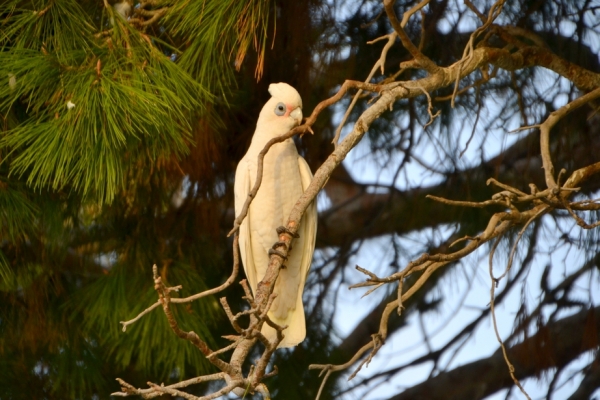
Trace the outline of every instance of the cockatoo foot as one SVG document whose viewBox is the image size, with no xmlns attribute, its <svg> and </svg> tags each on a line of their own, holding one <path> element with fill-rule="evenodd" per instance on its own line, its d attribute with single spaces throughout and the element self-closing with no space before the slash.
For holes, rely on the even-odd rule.
<svg viewBox="0 0 600 400">
<path fill-rule="evenodd" d="M 268 254 L 270 256 L 274 254 L 279 256 L 280 257 L 284 260 L 287 260 L 287 255 L 286 257 L 283 253 L 276 249 L 278 247 L 285 246 L 285 243 L 283 242 L 278 242 L 272 247 L 274 248 L 269 249 Z"/>
<path fill-rule="evenodd" d="M 283 226 L 278 226 L 280 227 L 276 228 L 276 232 L 280 235 L 284 233 L 286 233 L 292 237 L 295 238 L 299 238 L 300 236 L 296 233 L 291 232 L 290 230 Z"/>
</svg>

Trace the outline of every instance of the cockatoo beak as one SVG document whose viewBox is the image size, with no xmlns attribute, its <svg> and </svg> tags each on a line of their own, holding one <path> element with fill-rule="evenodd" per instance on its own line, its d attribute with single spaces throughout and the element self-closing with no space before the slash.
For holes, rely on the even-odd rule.
<svg viewBox="0 0 600 400">
<path fill-rule="evenodd" d="M 299 107 L 295 109 L 290 113 L 290 117 L 291 117 L 297 122 L 297 126 L 301 124 L 303 115 L 302 114 L 302 109 Z"/>
</svg>

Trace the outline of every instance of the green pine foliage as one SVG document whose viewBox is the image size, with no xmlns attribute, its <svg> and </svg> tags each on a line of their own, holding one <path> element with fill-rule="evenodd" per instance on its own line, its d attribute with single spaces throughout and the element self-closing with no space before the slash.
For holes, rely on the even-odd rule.
<svg viewBox="0 0 600 400">
<path fill-rule="evenodd" d="M 35 204 L 28 196 L 32 196 L 22 184 L 15 187 L 10 187 L 5 184 L 0 189 L 0 214 L 1 218 L 5 223 L 0 226 L 0 236 L 14 242 L 26 236 L 27 232 L 32 230 L 35 225 L 37 215 L 39 214 L 39 210 Z"/>
<path fill-rule="evenodd" d="M 115 11 L 112 2 L 63 0 L 31 1 L 10 0 L 0 4 L 0 256 L 0 398 L 104 398 L 117 389 L 116 376 L 142 386 L 150 379 L 165 383 L 213 370 L 196 348 L 173 335 L 160 307 L 123 331 L 119 322 L 131 319 L 156 301 L 150 267 L 156 263 L 165 282 L 184 287 L 172 296 L 188 296 L 222 283 L 224 271 L 231 269 L 231 246 L 219 232 L 219 203 L 214 200 L 223 194 L 212 157 L 223 126 L 215 109 L 226 106 L 235 87 L 234 73 L 249 50 L 263 54 L 272 1 L 156 1 L 145 11 L 165 11 L 154 23 L 142 24 L 151 18 L 138 12 L 127 20 Z M 215 297 L 172 308 L 183 329 L 196 331 L 214 349 L 223 344 L 210 335 L 224 318 Z"/>
<path fill-rule="evenodd" d="M 144 280 L 136 279 L 136 272 L 124 264 L 116 264 L 110 274 L 101 277 L 87 287 L 86 291 L 78 293 L 68 306 L 75 309 L 71 318 L 83 318 L 85 331 L 102 333 L 94 339 L 103 345 L 119 366 L 124 369 L 136 362 L 147 367 L 146 372 L 151 376 L 166 379 L 176 371 L 179 377 L 184 376 L 186 372 L 194 374 L 207 373 L 208 364 L 196 348 L 181 341 L 173 334 L 160 307 L 123 331 L 120 324 L 115 324 L 116 320 L 122 321 L 129 320 L 157 301 L 157 295 L 152 285 L 148 285 L 149 279 Z M 208 340 L 211 346 L 215 347 L 210 335 L 210 328 L 215 329 L 219 307 L 213 298 L 200 300 L 185 306 L 173 306 L 174 316 L 181 322 L 181 328 L 188 331 L 192 330 Z M 193 294 L 187 287 L 198 291 L 208 289 L 198 271 L 183 263 L 171 266 L 168 270 L 168 278 L 165 282 L 184 286 L 181 291 L 184 296 Z M 161 347 L 166 347 L 165 351 L 157 352 Z M 104 310 L 112 310 L 109 315 Z M 172 297 L 181 297 L 174 293 Z M 137 346 L 140 342 L 145 346 Z"/>
<path fill-rule="evenodd" d="M 261 77 L 269 23 L 269 8 L 273 2 L 255 0 L 242 2 L 226 1 L 184 1 L 175 3 L 165 19 L 166 27 L 177 37 L 191 37 L 186 51 L 180 57 L 179 65 L 199 80 L 203 85 L 212 87 L 215 93 L 228 93 L 233 80 L 232 65 L 239 69 L 248 51 L 252 46 L 258 53 L 258 61 L 256 69 L 256 75 Z M 227 35 L 223 32 L 235 32 L 235 35 Z"/>
<path fill-rule="evenodd" d="M 22 17 L 8 25 L 0 71 L 0 76 L 9 77 L 9 84 L 2 86 L 0 108 L 10 111 L 20 102 L 26 115 L 18 125 L 6 131 L 0 144 L 7 152 L 11 173 L 20 176 L 27 175 L 27 183 L 35 189 L 47 187 L 58 190 L 68 187 L 85 195 L 91 195 L 101 201 L 111 202 L 124 184 L 125 171 L 131 159 L 158 158 L 185 154 L 191 135 L 191 114 L 202 111 L 202 106 L 211 100 L 210 94 L 152 43 L 152 39 L 133 28 L 119 17 L 112 15 L 109 32 L 96 33 L 90 19 L 76 1 L 52 2 L 44 15 L 26 10 L 13 10 Z"/>
</svg>

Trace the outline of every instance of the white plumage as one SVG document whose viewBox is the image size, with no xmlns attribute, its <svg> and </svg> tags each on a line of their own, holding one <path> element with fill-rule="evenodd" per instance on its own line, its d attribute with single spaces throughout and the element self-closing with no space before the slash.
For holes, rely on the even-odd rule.
<svg viewBox="0 0 600 400">
<path fill-rule="evenodd" d="M 306 161 L 299 155 L 292 139 L 273 145 L 264 158 L 262 183 L 255 198 L 251 204 L 246 217 L 240 226 L 239 237 L 240 256 L 253 293 L 255 294 L 258 282 L 264 277 L 269 261 L 268 251 L 278 239 L 276 228 L 286 225 L 291 209 L 312 180 L 312 174 Z M 277 295 L 268 314 L 272 321 L 280 325 L 289 325 L 283 333 L 285 337 L 278 347 L 292 347 L 304 340 L 306 333 L 302 294 L 313 255 L 317 223 L 317 209 L 313 201 L 303 216 L 298 231 L 299 237 L 292 242 L 292 248 L 275 284 L 274 291 Z M 258 154 L 270 139 L 284 134 L 302 122 L 302 101 L 297 91 L 287 83 L 277 83 L 269 85 L 269 92 L 272 96 L 261 110 L 254 135 L 249 149 L 238 165 L 235 178 L 235 213 L 239 214 L 256 179 Z M 276 331 L 264 323 L 262 333 L 270 340 L 274 340 Z"/>
</svg>

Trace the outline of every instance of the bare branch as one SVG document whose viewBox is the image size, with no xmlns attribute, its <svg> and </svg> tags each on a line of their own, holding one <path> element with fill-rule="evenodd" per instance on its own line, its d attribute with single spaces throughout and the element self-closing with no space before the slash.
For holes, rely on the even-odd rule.
<svg viewBox="0 0 600 400">
<path fill-rule="evenodd" d="M 512 206 L 508 212 L 501 212 L 493 215 L 484 231 L 479 235 L 475 237 L 461 249 L 449 254 L 442 254 L 434 255 L 424 254 L 418 259 L 410 263 L 401 271 L 385 278 L 380 278 L 369 271 L 357 266 L 358 270 L 369 276 L 366 282 L 351 287 L 357 287 L 377 285 L 382 282 L 400 281 L 415 271 L 424 269 L 424 271 L 414 284 L 396 300 L 387 304 L 381 316 L 379 331 L 376 335 L 383 344 L 387 336 L 387 327 L 389 318 L 393 310 L 398 310 L 404 302 L 420 289 L 433 273 L 438 269 L 469 254 L 490 240 L 497 238 L 494 249 L 499 242 L 499 238 L 513 227 L 524 223 L 519 239 L 529 224 L 549 212 L 556 205 L 561 206 L 556 202 L 542 203 L 522 213 Z M 572 188 L 579 185 L 593 174 L 600 172 L 600 162 L 574 172 L 569 178 L 560 192 L 565 198 L 573 193 Z M 373 349 L 372 356 L 379 350 L 374 341 L 363 346 L 348 362 L 338 365 L 311 365 L 308 369 L 320 369 L 329 373 L 343 370 L 353 365 L 368 350 Z M 488 181 L 505 189 L 509 193 L 515 195 L 503 197 L 509 203 L 494 201 L 488 204 L 493 205 L 501 204 L 508 205 L 519 196 L 528 197 L 528 201 L 533 201 L 541 198 L 542 191 L 529 196 L 519 190 L 491 179 Z M 554 193 L 548 189 L 542 193 L 548 198 L 555 197 Z M 474 206 L 469 202 L 465 204 L 458 204 L 451 202 L 455 205 L 461 205 Z M 495 286 L 498 280 L 492 276 Z M 507 269 L 512 265 L 512 257 Z M 490 260 L 495 251 L 491 251 Z M 516 377 L 515 384 L 520 385 Z M 510 362 L 506 359 L 510 369 Z M 357 368 L 361 368 L 365 361 Z M 504 343 L 500 341 L 502 348 Z"/>
<path fill-rule="evenodd" d="M 396 0 L 384 0 L 384 6 L 389 19 L 396 33 L 400 39 L 403 45 L 411 54 L 421 67 L 422 67 L 430 73 L 434 74 L 439 71 L 440 68 L 432 61 L 422 53 L 419 50 L 412 42 L 404 30 L 403 26 L 400 23 L 397 18 L 393 7 Z M 411 9 L 412 13 L 413 13 L 425 6 L 429 1 L 424 1 Z"/>
<path fill-rule="evenodd" d="M 387 42 L 382 49 L 380 57 L 373 66 L 368 76 L 364 82 L 369 84 L 378 68 L 383 76 L 388 51 L 392 47 L 398 35 L 395 31 L 389 34 L 368 42 L 366 44 L 373 44 L 379 41 L 387 38 Z M 336 130 L 332 143 L 337 146 L 341 132 L 345 124 L 357 101 L 362 94 L 362 90 L 359 89 L 353 98 L 341 121 Z M 400 26 L 402 30 L 405 27 L 410 17 L 429 3 L 430 0 L 424 0 L 414 6 L 404 14 Z M 403 71 L 401 70 L 398 75 Z"/>
<path fill-rule="evenodd" d="M 474 51 L 474 42 L 481 33 L 490 27 L 493 22 L 501 13 L 505 0 L 499 0 L 494 3 L 490 9 L 488 16 L 485 20 L 483 25 L 475 30 L 470 36 L 468 43 L 463 52 L 462 59 L 459 61 L 461 69 L 463 64 L 468 62 L 472 56 Z M 455 99 L 458 92 L 458 88 L 460 77 L 460 70 L 455 81 L 454 90 L 451 101 L 451 105 L 454 109 L 455 103 Z M 480 13 L 477 13 L 481 18 Z"/>
<path fill-rule="evenodd" d="M 222 285 L 185 298 L 175 298 L 171 299 L 171 303 L 186 303 L 221 292 L 231 285 L 237 277 L 239 270 L 239 236 L 235 234 L 233 242 L 233 266 L 231 275 Z M 123 325 L 122 331 L 125 332 L 128 325 L 132 324 L 151 311 L 161 305 L 160 301 L 158 301 L 149 307 L 133 319 L 128 321 L 123 321 L 119 322 Z"/>
<path fill-rule="evenodd" d="M 122 397 L 126 397 L 130 395 L 141 395 L 142 397 L 147 399 L 157 397 L 161 395 L 161 393 L 152 388 L 148 389 L 138 389 L 127 383 L 118 377 L 117 380 L 121 386 L 121 392 L 112 393 L 111 396 Z M 225 375 L 222 371 L 219 373 L 197 377 L 166 386 L 162 387 L 169 389 L 181 389 L 195 384 L 219 380 L 223 380 Z"/>
<path fill-rule="evenodd" d="M 600 86 L 594 90 L 569 103 L 557 110 L 551 113 L 549 117 L 540 125 L 540 138 L 541 152 L 547 187 L 553 190 L 557 188 L 557 184 L 554 177 L 554 167 L 552 163 L 550 151 L 550 131 L 555 124 L 567 114 L 597 98 L 600 97 Z"/>
</svg>

